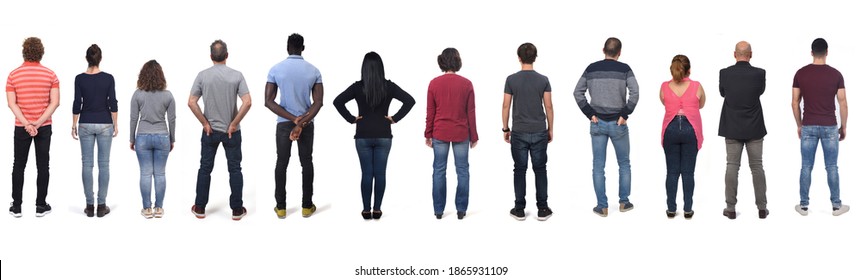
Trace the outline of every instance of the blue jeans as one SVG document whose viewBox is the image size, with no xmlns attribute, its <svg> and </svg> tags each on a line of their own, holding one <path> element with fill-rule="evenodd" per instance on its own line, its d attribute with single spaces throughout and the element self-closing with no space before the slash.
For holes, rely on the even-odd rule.
<svg viewBox="0 0 861 280">
<path fill-rule="evenodd" d="M 630 145 L 628 129 L 628 125 L 618 125 L 616 121 L 611 121 L 599 120 L 598 123 L 591 123 L 590 130 L 592 144 L 593 164 L 592 174 L 593 180 L 593 184 L 597 200 L 597 206 L 600 208 L 608 208 L 608 204 L 605 187 L 605 175 L 604 170 L 605 166 L 607 145 L 608 139 L 612 141 L 619 168 L 619 202 L 624 203 L 628 202 L 631 189 L 631 175 L 629 155 L 630 149 Z"/>
<path fill-rule="evenodd" d="M 154 178 L 155 194 L 155 207 L 162 207 L 166 186 L 166 178 L 165 173 L 166 163 L 170 150 L 170 139 L 168 134 L 138 134 L 135 138 L 135 150 L 140 166 L 140 188 L 142 199 L 143 208 L 152 208 L 151 193 Z"/>
<path fill-rule="evenodd" d="M 434 154 L 433 169 L 433 187 L 432 192 L 434 211 L 435 214 L 442 214 L 445 208 L 447 191 L 446 186 L 446 171 L 450 146 L 453 150 L 458 183 L 455 198 L 456 211 L 460 212 L 466 212 L 469 198 L 469 163 L 468 159 L 469 145 L 469 141 L 455 142 L 449 142 L 433 139 L 432 144 Z"/>
<path fill-rule="evenodd" d="M 242 154 L 241 149 L 242 137 L 240 131 L 233 132 L 230 138 L 227 133 L 212 130 L 210 135 L 206 136 L 206 131 L 202 132 L 201 141 L 201 153 L 200 166 L 197 178 L 195 205 L 200 209 L 204 209 L 208 203 L 211 181 L 211 173 L 214 167 L 215 155 L 220 144 L 224 147 L 227 163 L 231 193 L 229 200 L 229 205 L 231 209 L 241 209 L 243 206 L 242 194 L 243 190 L 243 176 L 241 172 L 241 168 Z"/>
<path fill-rule="evenodd" d="M 105 204 L 110 176 L 110 171 L 109 167 L 111 146 L 114 128 L 112 124 L 82 123 L 78 125 L 78 133 L 82 156 L 82 178 L 85 196 L 87 205 L 94 205 L 93 184 L 94 150 L 94 146 L 98 144 L 98 167 L 99 171 L 98 180 L 98 204 Z"/>
<path fill-rule="evenodd" d="M 840 198 L 839 179 L 837 161 L 839 149 L 839 132 L 837 126 L 802 126 L 801 148 L 802 160 L 802 166 L 800 174 L 800 203 L 803 207 L 809 205 L 809 191 L 811 183 L 811 173 L 814 165 L 817 146 L 821 141 L 827 175 L 827 182 L 830 190 L 832 207 L 838 208 L 842 206 Z"/>
<path fill-rule="evenodd" d="M 512 157 L 514 161 L 514 179 L 515 201 L 515 208 L 520 209 L 525 208 L 526 202 L 526 170 L 528 166 L 529 157 L 531 156 L 535 180 L 537 209 L 548 208 L 547 199 L 547 188 L 548 184 L 546 167 L 547 159 L 548 131 L 544 131 L 535 133 L 528 133 L 512 131 L 510 137 L 510 142 Z"/>
<path fill-rule="evenodd" d="M 392 138 L 360 138 L 355 140 L 355 144 L 359 160 L 362 173 L 361 180 L 361 191 L 363 202 L 363 211 L 371 211 L 371 195 L 374 194 L 374 202 L 373 209 L 379 212 L 386 185 L 386 175 L 387 161 L 392 142 Z"/>
<path fill-rule="evenodd" d="M 668 211 L 675 212 L 677 208 L 676 199 L 679 178 L 681 175 L 683 185 L 684 212 L 692 212 L 692 199 L 695 185 L 694 178 L 694 174 L 696 163 L 696 159 L 698 152 L 698 144 L 695 132 L 692 126 L 686 118 L 676 116 L 668 125 L 665 131 L 663 145 L 666 159 L 667 173 L 666 181 L 667 207 Z"/>
</svg>

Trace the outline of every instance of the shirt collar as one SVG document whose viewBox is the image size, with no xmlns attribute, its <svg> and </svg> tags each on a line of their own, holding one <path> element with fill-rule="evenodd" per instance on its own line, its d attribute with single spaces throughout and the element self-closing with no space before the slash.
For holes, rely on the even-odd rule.
<svg viewBox="0 0 861 280">
<path fill-rule="evenodd" d="M 749 66 L 751 65 L 750 62 L 746 61 L 737 61 L 736 65 L 743 66 Z"/>
<path fill-rule="evenodd" d="M 300 55 L 290 55 L 289 54 L 288 59 L 302 59 L 304 58 Z"/>
<path fill-rule="evenodd" d="M 26 66 L 37 66 L 41 65 L 40 62 L 34 62 L 26 61 L 21 65 Z"/>
</svg>

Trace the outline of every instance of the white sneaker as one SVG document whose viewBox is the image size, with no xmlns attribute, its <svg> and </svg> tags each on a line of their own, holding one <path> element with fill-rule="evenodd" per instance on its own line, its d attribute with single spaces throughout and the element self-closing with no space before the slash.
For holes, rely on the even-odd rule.
<svg viewBox="0 0 861 280">
<path fill-rule="evenodd" d="M 155 209 L 154 207 L 154 212 L 153 217 L 156 218 L 162 218 L 164 215 L 164 209 L 160 207 L 156 207 Z"/>
<path fill-rule="evenodd" d="M 832 215 L 834 216 L 838 216 L 843 214 L 849 211 L 850 210 L 850 206 L 848 205 L 840 205 L 842 206 L 838 208 L 834 210 L 833 209 Z"/>
<path fill-rule="evenodd" d="M 153 218 L 153 212 L 152 208 L 145 208 L 141 210 L 141 215 L 147 219 L 149 219 Z"/>
<path fill-rule="evenodd" d="M 808 210 L 807 206 L 802 206 L 799 204 L 800 205 L 796 205 L 795 208 L 796 211 L 803 216 L 807 216 L 808 214 Z"/>
</svg>

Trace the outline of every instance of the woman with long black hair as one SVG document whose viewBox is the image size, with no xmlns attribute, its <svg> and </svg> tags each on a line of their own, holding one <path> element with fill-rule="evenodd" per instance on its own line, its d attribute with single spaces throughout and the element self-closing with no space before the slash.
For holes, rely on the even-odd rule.
<svg viewBox="0 0 861 280">
<path fill-rule="evenodd" d="M 382 216 L 381 204 L 386 185 L 386 170 L 388 155 L 391 148 L 392 138 L 391 125 L 400 121 L 411 109 L 415 103 L 414 98 L 391 81 L 385 79 L 384 66 L 381 58 L 376 52 L 370 52 L 365 55 L 361 70 L 361 80 L 354 83 L 338 96 L 334 100 L 333 104 L 346 121 L 356 125 L 355 144 L 359 159 L 362 172 L 361 185 L 361 192 L 363 200 L 363 209 L 361 214 L 364 219 L 378 219 Z M 391 116 L 387 112 L 393 98 L 403 103 L 395 115 Z M 344 104 L 351 100 L 355 100 L 358 108 L 358 116 L 352 115 Z M 373 209 L 371 203 L 372 193 L 374 198 Z"/>
</svg>

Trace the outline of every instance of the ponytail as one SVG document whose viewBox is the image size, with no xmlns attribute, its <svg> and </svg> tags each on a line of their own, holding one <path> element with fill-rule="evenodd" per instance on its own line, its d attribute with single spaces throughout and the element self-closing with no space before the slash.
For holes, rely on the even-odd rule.
<svg viewBox="0 0 861 280">
<path fill-rule="evenodd" d="M 688 58 L 684 55 L 676 55 L 672 60 L 670 68 L 673 79 L 676 82 L 680 82 L 689 75 L 690 67 L 690 62 Z"/>
</svg>

